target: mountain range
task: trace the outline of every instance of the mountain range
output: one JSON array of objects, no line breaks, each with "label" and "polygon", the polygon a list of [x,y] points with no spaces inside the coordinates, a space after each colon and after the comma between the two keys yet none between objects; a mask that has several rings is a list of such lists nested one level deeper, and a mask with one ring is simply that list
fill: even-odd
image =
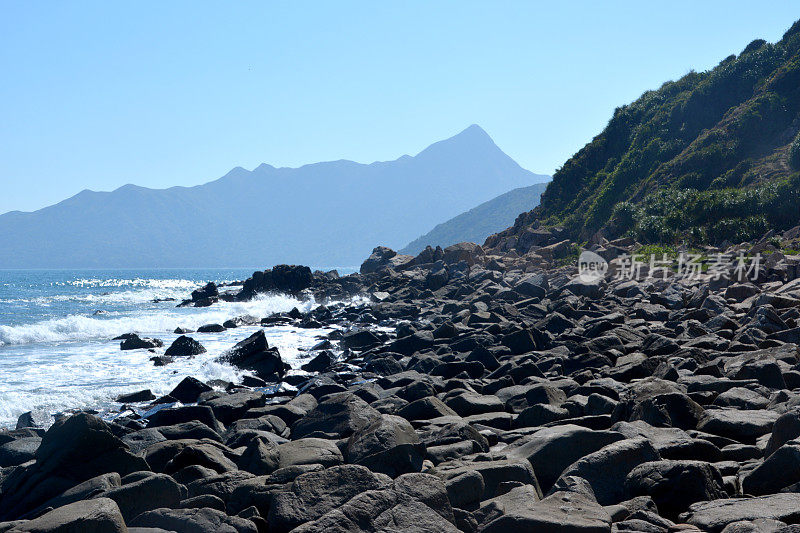
[{"label": "mountain range", "polygon": [[549,179],[524,169],[498,148],[486,132],[474,124],[453,137],[433,144],[415,156],[405,155],[393,161],[362,164],[344,160],[311,164],[296,168],[276,168],[265,163],[250,171],[237,167],[219,179],[198,186],[155,189],[127,185],[111,192],[84,191],[59,203],[34,212],[10,212],[0,216],[0,268],[112,268],[260,266],[282,263],[297,263],[325,267],[358,265],[378,243],[400,248],[433,227],[503,193]]},{"label": "mountain range", "polygon": [[645,93],[633,103],[617,108],[605,129],[557,170],[538,207],[523,216],[514,232],[531,225],[562,226],[573,239],[587,240],[599,231],[608,238],[628,234],[643,242],[688,242],[703,243],[740,242],[759,237],[771,229],[785,229],[800,224],[800,98],[800,20],[775,44],[758,39],[707,72],[693,72]]},{"label": "mountain range", "polygon": [[512,225],[518,214],[532,209],[539,205],[541,196],[549,183],[544,182],[512,190],[479,205],[449,220],[438,225],[429,232],[413,241],[399,251],[404,254],[416,255],[428,245],[444,247],[461,242],[473,242],[481,244],[491,235],[500,231]]}]

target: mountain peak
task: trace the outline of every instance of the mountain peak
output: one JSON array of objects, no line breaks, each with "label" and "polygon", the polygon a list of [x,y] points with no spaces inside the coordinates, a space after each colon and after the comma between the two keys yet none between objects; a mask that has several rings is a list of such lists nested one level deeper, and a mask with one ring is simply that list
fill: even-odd
[{"label": "mountain peak", "polygon": [[473,124],[455,135],[451,137],[435,143],[429,146],[417,155],[417,157],[445,156],[445,157],[481,154],[487,155],[493,153],[507,157],[494,142],[487,132],[476,124]]}]

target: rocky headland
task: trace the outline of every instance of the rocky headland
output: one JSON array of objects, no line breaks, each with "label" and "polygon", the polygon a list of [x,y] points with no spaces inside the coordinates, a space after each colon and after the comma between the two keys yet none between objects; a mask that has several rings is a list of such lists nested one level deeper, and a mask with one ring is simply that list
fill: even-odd
[{"label": "rocky headland", "polygon": [[[262,292],[285,292],[320,303],[310,311],[234,319],[216,327],[283,324],[332,330],[307,355],[301,369],[290,369],[260,329],[231,348],[223,358],[249,373],[243,383],[209,384],[188,377],[168,395],[157,399],[148,390],[120,397],[118,414],[104,418],[85,412],[61,416],[47,429],[32,413],[21,416],[16,429],[0,431],[0,531],[161,532],[486,532],[796,532],[800,519],[800,269],[798,228],[739,245],[696,251],[701,268],[689,277],[663,260],[676,250],[645,250],[661,260],[624,275],[628,259],[642,248],[631,239],[597,240],[588,247],[607,263],[600,276],[578,275],[576,246],[556,230],[532,229],[523,219],[482,246],[466,243],[407,256],[379,246],[352,276],[282,264],[227,288],[210,284],[194,292],[182,305],[209,306],[222,299],[247,300]],[[156,365],[202,353],[202,332],[184,334],[170,346],[131,334],[120,339],[122,349],[152,349]],[[736,260],[720,261],[721,256],[748,258],[748,272],[738,272]]]}]

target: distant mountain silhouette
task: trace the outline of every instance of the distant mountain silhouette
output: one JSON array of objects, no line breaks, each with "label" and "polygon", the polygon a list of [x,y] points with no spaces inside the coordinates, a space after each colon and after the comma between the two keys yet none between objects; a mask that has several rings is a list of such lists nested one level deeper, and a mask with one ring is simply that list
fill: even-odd
[{"label": "distant mountain silhouette", "polygon": [[539,183],[526,187],[517,188],[481,204],[474,208],[438,225],[429,232],[413,241],[399,251],[402,253],[416,255],[428,245],[444,247],[461,242],[473,242],[482,244],[489,235],[502,231],[513,224],[515,219],[520,213],[528,211],[539,205],[541,196],[548,183]]},{"label": "distant mountain silhouette", "polygon": [[479,126],[473,125],[451,138],[433,144],[414,157],[405,155],[394,161],[361,164],[345,160],[312,164],[296,168],[277,168],[264,164],[250,171],[237,167],[221,178],[203,185],[155,190],[128,184],[112,192],[85,191],[57,204],[31,213],[11,212],[0,216],[0,268],[48,268],[269,266],[276,263],[300,263],[315,266],[357,266],[377,244],[400,247],[440,223],[496,195],[545,179],[524,169],[502,152]]}]

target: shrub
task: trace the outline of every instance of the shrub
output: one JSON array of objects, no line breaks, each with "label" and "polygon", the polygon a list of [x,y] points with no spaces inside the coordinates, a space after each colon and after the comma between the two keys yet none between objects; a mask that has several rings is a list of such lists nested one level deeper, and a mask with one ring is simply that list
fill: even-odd
[{"label": "shrub", "polygon": [[798,133],[791,145],[789,153],[789,164],[793,170],[800,170],[800,133]]}]

